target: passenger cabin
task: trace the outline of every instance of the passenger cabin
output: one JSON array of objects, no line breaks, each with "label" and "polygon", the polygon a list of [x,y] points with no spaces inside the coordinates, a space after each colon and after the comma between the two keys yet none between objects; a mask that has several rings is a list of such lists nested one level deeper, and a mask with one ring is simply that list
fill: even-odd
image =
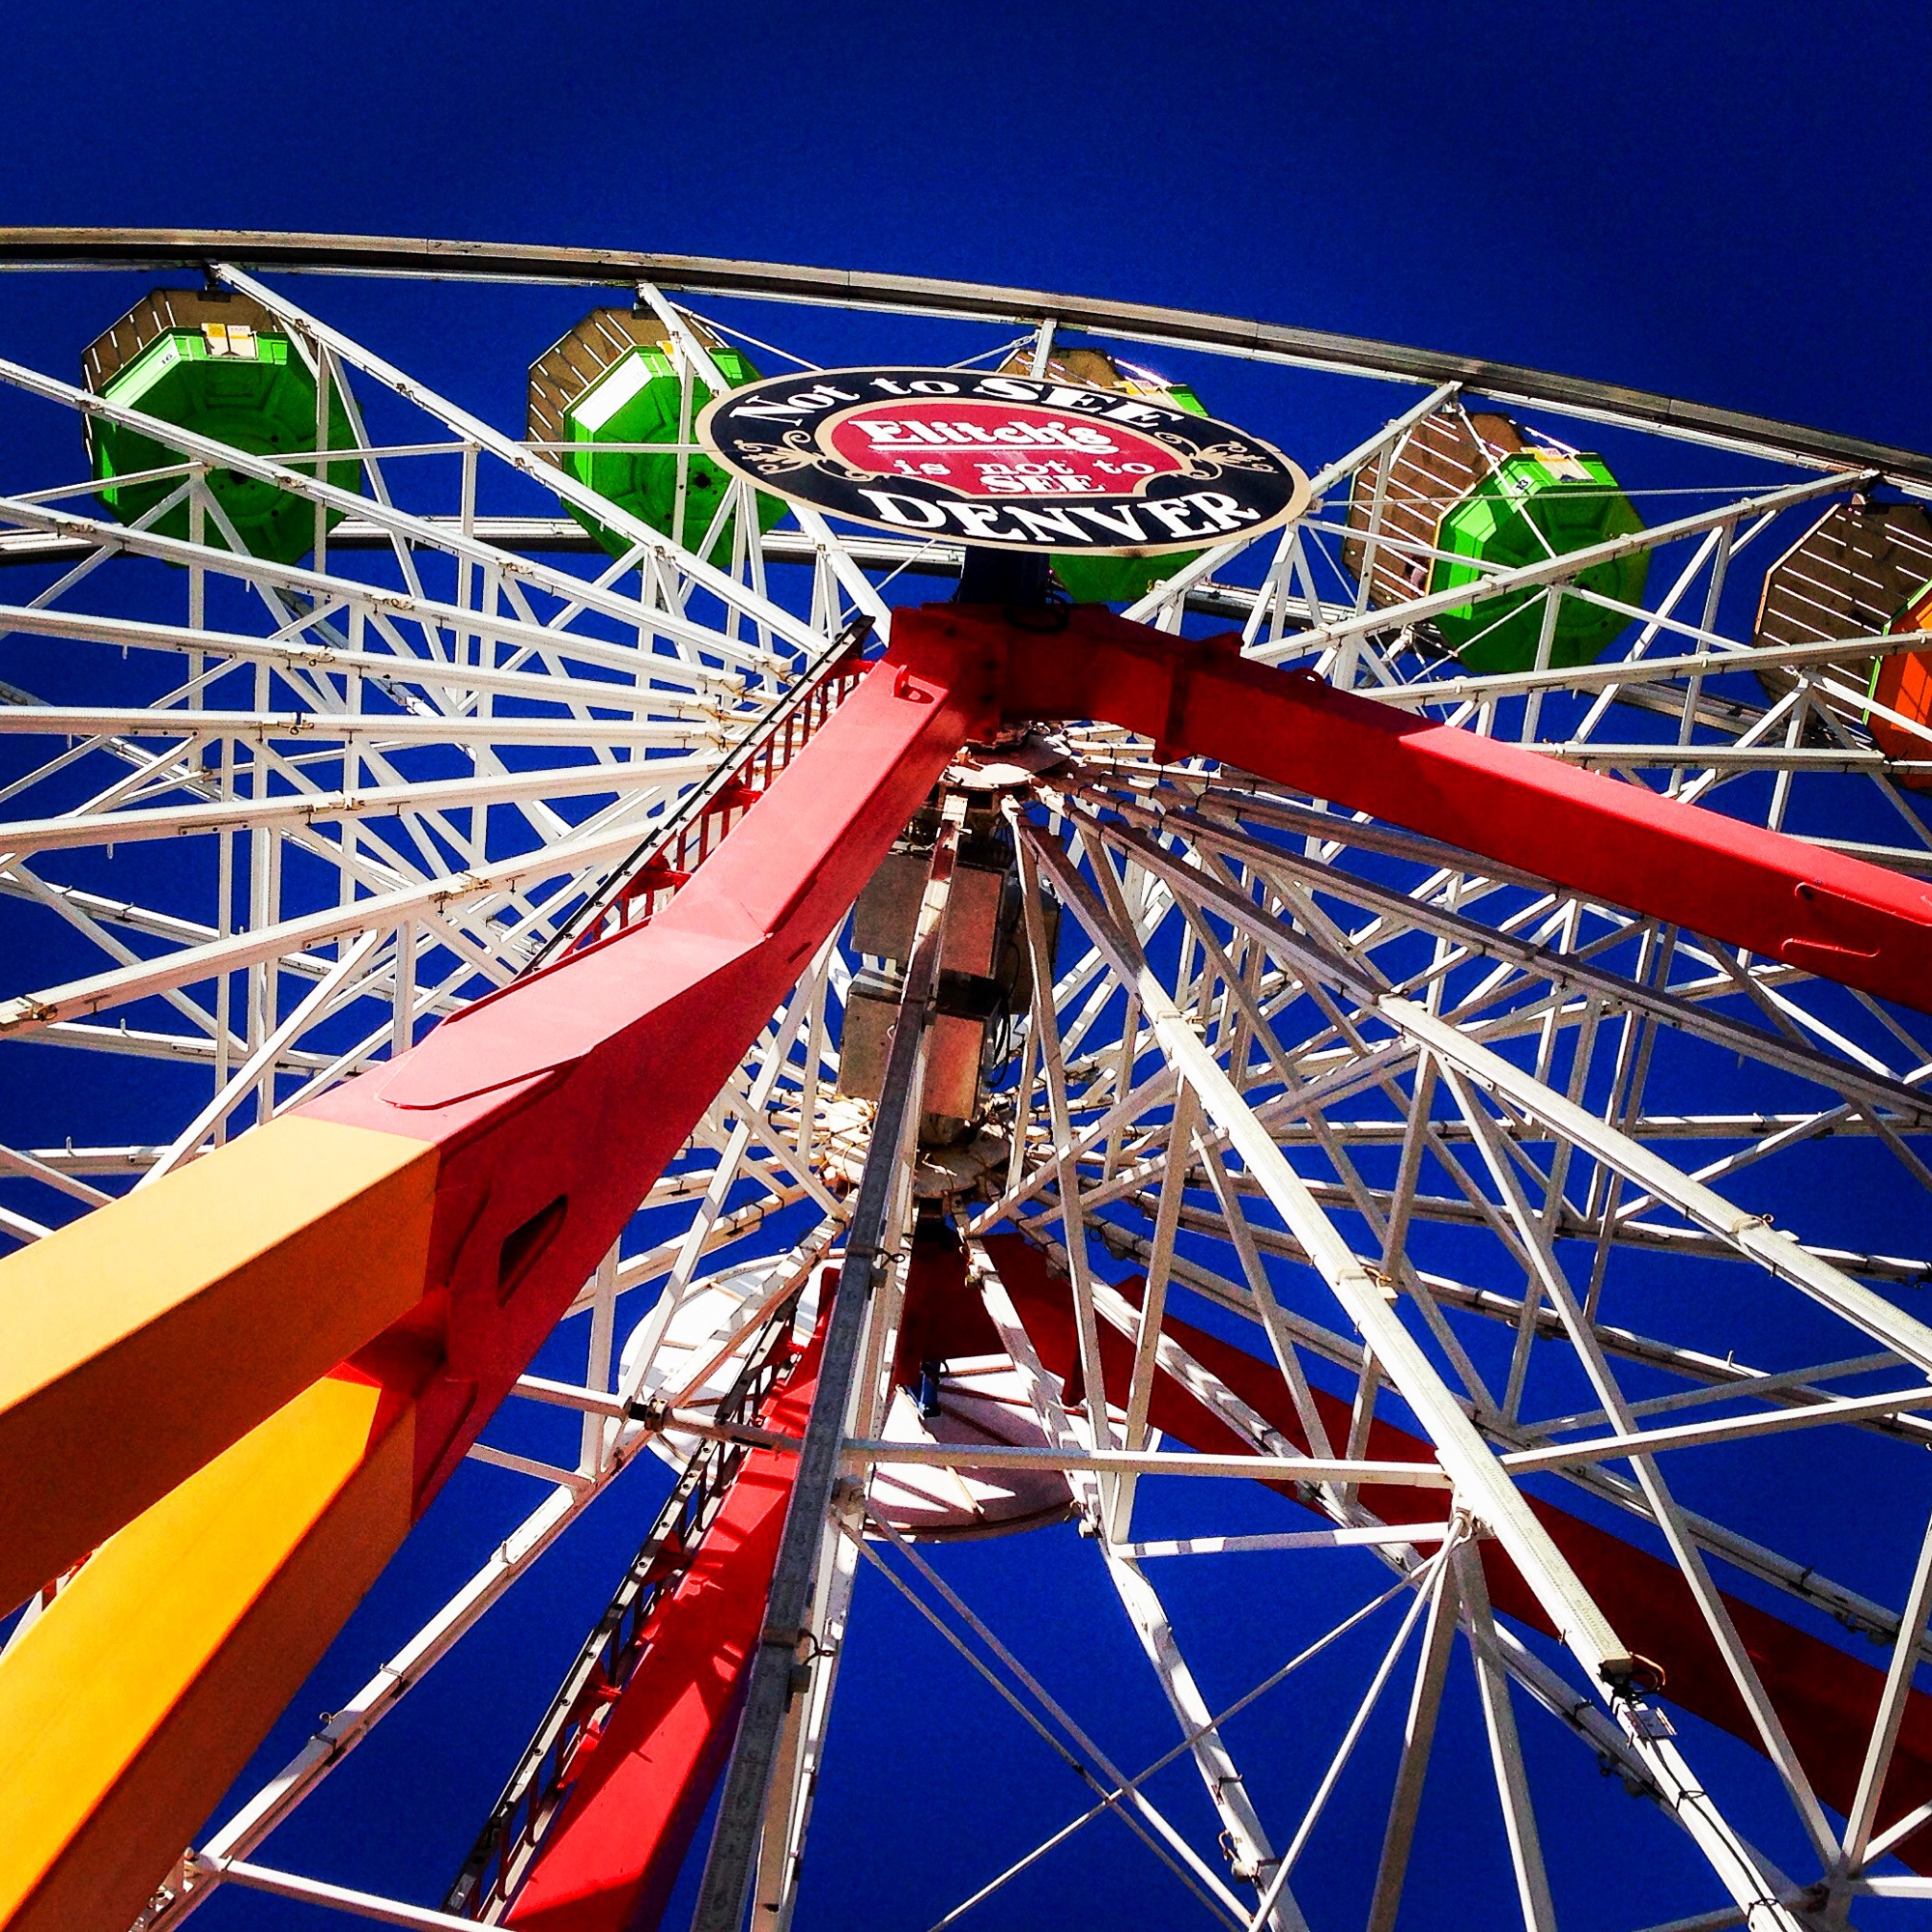
[{"label": "passenger cabin", "polygon": [[[1861,495],[1829,508],[1766,572],[1752,639],[1759,647],[1829,641],[1901,631],[1932,631],[1932,515],[1919,503],[1881,503]],[[1918,724],[1932,724],[1932,649],[1876,658],[1867,680],[1867,695],[1880,706]],[[1833,702],[1827,692],[1816,698],[1847,720],[1866,724],[1878,748],[1890,757],[1920,762],[1932,759],[1932,740],[1922,738],[1876,710]],[[1790,691],[1795,674],[1776,666],[1759,669],[1758,680],[1774,701]],[[1932,777],[1901,774],[1901,781],[1917,789],[1932,789]]]},{"label": "passenger cabin", "polygon": [[[1356,474],[1351,489],[1343,563],[1360,581],[1367,575],[1371,607],[1385,608],[1481,582],[1484,578],[1639,531],[1643,524],[1601,457],[1569,447],[1496,413],[1472,413],[1453,404],[1421,421],[1400,443],[1391,462],[1373,457]],[[1437,611],[1432,623],[1445,644],[1472,671],[1487,673],[1594,662],[1632,619],[1627,613],[1573,596],[1562,597],[1545,653],[1545,598],[1528,586]],[[1578,587],[1634,607],[1640,603],[1647,577],[1648,554],[1640,551],[1587,567],[1574,581]]]},{"label": "passenger cabin", "polygon": [[[713,394],[664,324],[648,312],[613,307],[592,311],[529,367],[527,438],[548,457],[614,504],[720,568],[730,567],[736,539],[735,517],[729,505],[729,477],[713,461],[692,450],[695,423]],[[729,386],[756,382],[760,373],[746,356],[694,322],[693,331]],[[633,549],[632,539],[571,504],[571,513],[617,558]],[[782,501],[762,492],[756,496],[758,531],[769,530],[784,513]],[[624,445],[673,444],[662,454]]]},{"label": "passenger cabin", "polygon": [[[83,355],[83,384],[103,399],[246,453],[291,462],[319,448],[353,450],[356,444],[343,397],[331,382],[326,411],[319,407],[316,374],[274,315],[247,297],[222,291],[159,289],[151,292],[88,347]],[[178,497],[146,526],[168,538],[189,538],[195,523],[182,475],[138,480],[153,471],[180,468],[183,454],[139,429],[100,416],[89,416],[85,426],[88,454],[103,509],[124,524],[135,524]],[[319,516],[316,505],[268,482],[217,468],[206,476],[213,506],[199,519],[203,542],[292,564],[315,548]],[[295,466],[346,492],[361,490],[361,464],[355,460]],[[325,528],[340,523],[342,512],[330,509],[321,516]]]},{"label": "passenger cabin", "polygon": [[[1932,736],[1919,735],[1897,721],[1902,718],[1915,726],[1932,726],[1932,649],[1890,654],[1876,660],[1868,689],[1875,705],[1865,716],[1876,745],[1890,758],[1923,764],[1932,761]],[[1892,627],[1893,632],[1932,633],[1932,581],[1921,585]],[[1915,790],[1932,790],[1932,773],[1900,773],[1899,781]]]}]

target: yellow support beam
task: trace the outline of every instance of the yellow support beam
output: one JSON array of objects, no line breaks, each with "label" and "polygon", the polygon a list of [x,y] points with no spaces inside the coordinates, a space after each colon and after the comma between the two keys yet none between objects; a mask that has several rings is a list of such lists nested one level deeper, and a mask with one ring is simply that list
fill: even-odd
[{"label": "yellow support beam", "polygon": [[415,1405],[345,1371],[314,1384],[105,1543],[0,1663],[0,1924],[8,1932],[118,1932],[131,1923],[407,1533],[411,1520]]},{"label": "yellow support beam", "polygon": [[405,1314],[423,1294],[439,1153],[428,1143],[367,1128],[291,1116],[269,1123],[0,1261],[0,1611],[23,1601]]}]

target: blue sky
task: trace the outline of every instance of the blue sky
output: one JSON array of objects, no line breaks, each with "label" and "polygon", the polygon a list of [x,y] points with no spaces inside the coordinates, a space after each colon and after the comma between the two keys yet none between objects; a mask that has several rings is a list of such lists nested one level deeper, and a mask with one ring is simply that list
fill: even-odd
[{"label": "blue sky", "polygon": [[1923,338],[1921,88],[1932,24],[1918,8],[1631,3],[1607,9],[1178,5],[1017,6],[441,6],[396,3],[226,10],[217,17],[87,5],[15,11],[0,150],[12,220],[244,225],[595,242],[964,275],[1259,314],[1585,372],[1919,443],[1932,441]]},{"label": "blue sky", "polygon": [[[1106,7],[357,5],[297,8],[14,8],[0,88],[0,219],[13,223],[259,227],[626,246],[971,278],[1248,315],[1490,355],[1931,448],[1923,96],[1932,16],[1919,8],[1626,4],[1610,9],[1119,5]],[[878,1589],[860,1600],[888,1670],[854,1674],[822,1825],[848,1848],[800,1924],[920,1926],[913,1901],[955,1896],[1007,1847],[1076,1809],[1077,1788],[937,1656],[903,1607]],[[436,1682],[370,1747],[363,1798],[326,1799],[276,1848],[291,1865],[433,1896],[503,1769],[451,1743],[469,1724],[507,1747],[595,1606],[648,1506],[634,1499],[483,1629],[472,1662]],[[436,1517],[269,1747],[264,1769],[436,1603],[444,1565],[487,1548],[513,1478],[481,1471]],[[1019,1546],[959,1553],[961,1587],[1007,1600],[1030,1660],[1128,1666],[1126,1631],[1089,1565],[1034,1568]],[[1258,1635],[1251,1611],[1285,1573],[1259,1569],[1238,1587],[1201,1583],[1187,1612],[1226,1635],[1207,1667],[1210,1698],[1234,1693],[1325,1622],[1321,1601],[1272,1600]],[[1118,1835],[982,1922],[1058,1924],[1068,1894],[1126,1926],[1177,1923],[1181,1897]],[[1560,1874],[1588,1925],[1668,1916],[1671,1844],[1650,1871],[1609,1872],[1595,1919],[1578,1871]],[[9,353],[64,371],[83,336],[0,288]],[[421,353],[443,377],[466,366],[483,307],[466,296]],[[234,1896],[205,1915],[210,1928],[323,1926],[305,1910]],[[1533,1733],[1553,1792],[1595,1803],[1595,1768]],[[1119,1712],[1115,1748],[1141,1759],[1166,1745],[1162,1713]],[[1332,1684],[1294,1714],[1322,1737],[1340,1720]],[[1458,1845],[1454,1814],[1432,1818],[1424,1850]],[[1342,1897],[1317,1930],[1359,1921],[1362,1901]]]}]

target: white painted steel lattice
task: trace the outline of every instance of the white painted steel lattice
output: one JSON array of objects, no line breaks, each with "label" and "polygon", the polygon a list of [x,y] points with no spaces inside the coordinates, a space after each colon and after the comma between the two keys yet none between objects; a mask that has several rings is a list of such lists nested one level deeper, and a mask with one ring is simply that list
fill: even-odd
[{"label": "white painted steel lattice", "polygon": [[[273,1834],[327,1780],[366,1806],[393,1803],[353,1752],[540,1559],[569,1565],[579,1519],[641,1458],[718,1461],[715,1406],[787,1310],[807,1333],[872,1159],[893,1168],[852,1410],[751,1879],[755,1925],[805,1925],[837,1843],[806,1833],[819,1788],[864,1789],[869,1770],[827,1733],[836,1676],[867,1674],[867,1611],[896,1602],[948,1650],[919,1708],[942,1750],[950,1704],[986,1691],[1086,1785],[1041,1784],[1048,1826],[950,1857],[921,1923],[987,1922],[1097,1834],[1161,1891],[1148,1918],[1260,1927],[1480,1923],[1787,1928],[1905,1923],[1932,1893],[1932,1718],[1916,1683],[1932,1613],[1932,1330],[1914,1310],[1931,1267],[1927,1021],[1845,985],[1100,723],[1054,721],[966,756],[904,848],[943,923],[947,838],[981,839],[1014,960],[959,1113],[945,1110],[944,1021],[927,1027],[903,1134],[874,1143],[880,1099],[839,1057],[890,962],[846,926],[820,950],[471,1457],[531,1490],[497,1548],[289,1760],[206,1830],[155,1897],[150,1929],[254,1889],[393,1925],[471,1923],[487,1893],[298,1877]],[[1063,371],[1077,340],[1203,387],[1238,356],[1280,384],[1267,435],[1311,472],[1314,505],[1284,533],[1206,547],[1126,611],[1171,635],[1237,630],[1247,658],[1927,879],[1932,728],[1882,670],[1920,641],[1900,624],[1932,565],[1932,459],[1582,383],[1297,331],[1017,292],[665,258],[277,238],[0,233],[13,282],[69,305],[96,270],[190,270],[263,305],[352,422],[362,489],[200,438],[15,358],[0,361],[17,448],[65,413],[140,430],[171,451],[162,508],[130,526],[102,511],[71,434],[65,472],[5,475],[0,895],[14,936],[0,1022],[17,1071],[0,1226],[22,1244],[396,1053],[586,933],[649,918],[825,723],[908,603],[948,595],[959,553],[788,516],[766,533],[738,483],[698,554],[611,503],[359,324],[331,269],[379,275],[421,327],[440,277],[633,293],[693,393],[722,387],[717,344],[810,368],[887,339],[895,356]],[[1602,442],[1641,527],[1452,578],[1444,514],[1506,465],[1485,424],[1505,418],[1562,463]],[[959,1578],[948,1533],[1026,1529],[1007,1553],[1100,1586],[1148,1672],[1100,1683],[1083,1646],[1049,1660]],[[986,1350],[894,1370],[918,1229],[947,1216]],[[210,481],[235,471],[315,510],[306,562],[250,556]],[[1247,1567],[1248,1637],[1188,1625],[1189,1566]],[[1448,636],[1488,608],[1532,639],[1528,663],[1472,670]],[[1120,1755],[1112,1704],[1151,1698],[1173,1739],[1151,1765]],[[1567,611],[1623,620],[1600,657],[1561,662]],[[491,394],[551,337],[486,336]],[[1661,1682],[1640,1634],[1662,1617],[1694,1665]],[[1453,1801],[1483,1846],[1446,1861],[1428,1820]],[[1654,1872],[1583,1886],[1595,1845]],[[1590,574],[1640,554],[1638,601]],[[874,1828],[899,1830],[910,1802],[880,1792]],[[607,555],[573,510],[628,546]]]}]

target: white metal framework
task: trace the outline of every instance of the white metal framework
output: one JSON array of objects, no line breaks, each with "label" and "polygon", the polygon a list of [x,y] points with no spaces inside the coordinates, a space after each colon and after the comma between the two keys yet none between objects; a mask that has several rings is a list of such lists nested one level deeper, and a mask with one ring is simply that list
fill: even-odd
[{"label": "white metal framework", "polygon": [[[1932,1270],[1932,1053],[1922,1016],[1241,773],[1172,761],[1112,726],[1042,731],[993,785],[1014,842],[1036,985],[950,1206],[1036,1431],[1009,1466],[1065,1473],[1080,1524],[1018,1543],[1046,1565],[1093,1565],[1118,1601],[1178,1738],[1151,1765],[1121,1759],[1086,1656],[1040,1657],[856,1484],[842,1490],[810,1616],[821,1665],[793,1710],[762,1837],[754,1923],[782,1929],[834,1849],[806,1832],[820,1788],[867,1776],[826,1734],[837,1669],[865,1670],[867,1608],[895,1592],[953,1655],[920,1721],[989,1687],[1087,1787],[1047,1786],[1037,1843],[987,1851],[965,1892],[925,1900],[938,1925],[1043,1876],[1092,1820],[1166,1887],[1147,1920],[1292,1928],[1443,1922],[1619,1928],[1627,1896],[1677,1929],[1900,1923],[1932,1884],[1893,1856],[1932,1808],[1899,1817],[1885,1793],[1932,1614],[1932,1329],[1911,1310]],[[23,1242],[391,1054],[529,962],[683,833],[786,718],[816,720],[856,618],[888,634],[895,601],[942,594],[958,554],[790,519],[761,542],[741,485],[729,564],[709,564],[331,322],[327,270],[628,286],[670,329],[687,384],[717,378],[691,316],[732,337],[753,298],[802,367],[844,355],[854,308],[898,317],[907,360],[1047,354],[1078,330],[1180,356],[1244,355],[1280,370],[1281,420],[1255,422],[1315,475],[1315,507],[1287,533],[1204,552],[1127,613],[1172,631],[1237,627],[1250,657],[1925,877],[1932,731],[1872,700],[1873,626],[1757,641],[1765,572],[1834,505],[1932,498],[1927,460],[1613,390],[1309,335],[1001,291],[562,253],[422,255],[309,238],[133,240],[0,237],[28,287],[61,268],[185,261],[264,303],[350,407],[367,488],[352,496],[290,462],[241,456],[0,355],[6,424],[63,411],[127,420],[167,447],[186,540],[110,521],[74,455],[64,480],[0,473],[0,894],[15,936],[0,1017],[27,1123],[0,1152],[0,1229]],[[375,1729],[541,1558],[569,1563],[573,1526],[641,1457],[696,1454],[700,1392],[728,1382],[777,1309],[843,1240],[873,1110],[838,1093],[842,1015],[858,954],[824,947],[473,1456],[536,1487],[495,1551],[258,1792],[211,1826],[156,1898],[149,1932],[251,1889],[401,1926],[459,1925],[433,1872],[414,1901],[285,1870],[272,1835]],[[1605,431],[1645,529],[1487,582],[1543,600],[1541,668],[1472,675],[1433,625],[1467,589],[1371,602],[1372,551],[1418,548],[1352,480],[1479,399],[1574,438]],[[1602,1577],[1586,1578],[1549,1510],[1612,1533],[1690,1591],[1761,1764],[1647,1685]],[[1849,1804],[1821,1799],[1747,1623],[1769,1614],[1879,1667]],[[1168,1577],[1247,1564],[1254,1628],[1282,1627],[1271,1593],[1302,1586],[1321,1631],[1235,1695]],[[1083,1371],[1067,1397],[980,1242],[1016,1229],[1065,1271]],[[1600,663],[1549,666],[1556,615],[1613,545],[1649,554],[1645,599]],[[847,1468],[987,1466],[988,1451],[888,1443],[895,1293],[875,1298]],[[316,554],[299,567],[248,556],[206,478],[237,469],[316,507]],[[1167,1332],[1178,1323],[1233,1336],[1273,1368],[1297,1442]],[[1149,1418],[1162,1378],[1188,1389],[1261,1463],[1176,1453]],[[1487,1848],[1446,1857],[1425,1823],[1447,1788]],[[1385,1520],[1361,1492],[1448,1488],[1447,1514]],[[1250,1473],[1290,1486],[1305,1514],[1254,1529]],[[1295,414],[1319,389],[1350,447],[1299,447]],[[1668,1877],[1580,1889],[1594,1844]],[[1611,1774],[1577,1806],[1545,1736]],[[909,1144],[885,1252],[902,1269],[915,1201]],[[1492,1605],[1483,1544],[1507,1554],[1529,1608]],[[622,532],[626,554],[590,556],[573,507]],[[535,1449],[545,1409],[580,1415],[565,1449]],[[1107,1380],[1100,1337],[1126,1337],[1131,1377]],[[1377,1423],[1419,1438],[1413,1457],[1376,1453]]]}]

